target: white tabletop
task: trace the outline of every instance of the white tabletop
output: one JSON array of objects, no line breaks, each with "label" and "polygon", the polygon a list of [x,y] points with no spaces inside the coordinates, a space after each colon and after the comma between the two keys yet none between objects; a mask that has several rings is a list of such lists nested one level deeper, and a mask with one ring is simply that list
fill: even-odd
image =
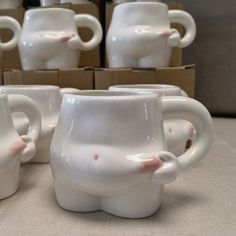
[{"label": "white tabletop", "polygon": [[186,236],[192,235],[209,236],[215,236],[222,235],[227,236],[236,235],[236,119],[222,119],[218,118],[214,119],[215,131],[214,143],[206,158],[202,160],[199,164],[179,177],[174,183],[167,185],[163,196],[161,208],[156,214],[149,218],[136,220],[124,219],[112,216],[102,212],[90,213],[75,213],[66,211],[60,208],[57,204],[54,196],[50,166],[45,164],[41,165],[31,164],[23,166],[21,170],[21,179],[19,191],[10,198],[0,201],[0,235],[5,236],[12,235],[17,236],[38,235],[43,236],[76,235],[105,235],[134,236],[138,235],[142,236],[149,235],[171,236],[175,235]]}]

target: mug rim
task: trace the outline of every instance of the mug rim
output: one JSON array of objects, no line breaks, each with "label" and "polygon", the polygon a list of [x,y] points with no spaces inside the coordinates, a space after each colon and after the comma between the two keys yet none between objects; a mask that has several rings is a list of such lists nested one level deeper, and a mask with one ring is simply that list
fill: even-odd
[{"label": "mug rim", "polygon": [[154,98],[156,99],[160,97],[159,95],[151,91],[120,91],[100,90],[81,90],[79,91],[74,93],[74,92],[65,94],[64,97],[68,97],[81,98],[88,100],[115,100],[113,99],[120,100],[139,99]]},{"label": "mug rim", "polygon": [[59,86],[49,85],[2,85],[1,87],[0,85],[0,90],[4,89],[9,90],[41,90],[39,91],[46,90],[56,90],[60,89]]},{"label": "mug rim", "polygon": [[148,2],[149,1],[145,2],[140,1],[138,2],[127,2],[120,4],[116,5],[115,8],[120,8],[130,5],[158,5],[164,7],[168,10],[168,5],[164,3],[160,2],[150,2],[152,1]]},{"label": "mug rim", "polygon": [[46,8],[40,8],[30,9],[25,12],[25,16],[26,15],[33,12],[58,12],[56,11],[61,12],[68,12],[73,13],[74,16],[75,14],[71,9],[61,8],[56,8],[54,7],[50,8],[44,7]]},{"label": "mug rim", "polygon": [[174,85],[166,84],[127,84],[129,85],[122,84],[124,85],[120,84],[122,85],[113,85],[108,88],[114,89],[113,88],[118,90],[121,89],[124,91],[126,90],[143,91],[172,91],[181,90],[180,87]]}]

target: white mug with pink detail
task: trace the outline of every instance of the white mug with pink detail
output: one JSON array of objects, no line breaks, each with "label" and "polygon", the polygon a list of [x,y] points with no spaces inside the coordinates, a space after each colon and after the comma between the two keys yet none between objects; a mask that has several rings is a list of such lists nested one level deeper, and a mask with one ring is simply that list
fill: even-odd
[{"label": "white mug with pink detail", "polygon": [[[15,193],[18,188],[19,184],[20,160],[28,161],[34,156],[36,151],[35,144],[39,136],[41,123],[40,119],[40,115],[38,110],[35,104],[32,100],[25,96],[19,95],[10,95],[0,94],[0,146],[1,144],[0,153],[0,200],[8,197]],[[19,135],[14,127],[11,114],[11,113],[15,112],[24,112],[28,118],[29,124],[26,134],[21,136]]]},{"label": "white mug with pink detail", "polygon": [[[169,66],[172,47],[179,47],[181,48],[189,46],[194,40],[196,33],[196,28],[194,20],[187,12],[180,10],[168,10],[168,6],[166,4],[158,2],[130,2],[117,5],[114,9],[110,26],[107,34],[106,43],[106,50],[108,62],[108,66],[111,68],[125,68],[129,67],[134,68],[156,68]],[[171,29],[170,23],[179,23],[185,27],[186,32],[183,38],[181,38],[180,33],[175,29]]]},{"label": "white mug with pink detail", "polygon": [[[149,92],[86,91],[82,91],[75,94],[68,94],[64,95],[59,116],[59,121],[52,140],[51,149],[51,165],[57,202],[63,209],[80,212],[89,212],[101,210],[117,216],[132,218],[140,218],[150,216],[159,209],[164,185],[175,180],[180,170],[184,171],[205,156],[211,146],[212,138],[212,119],[206,108],[198,102],[188,97],[161,97],[157,94]],[[163,119],[180,119],[187,120],[193,124],[196,129],[197,137],[192,146],[182,155],[178,157],[167,151],[166,141],[164,136]]]},{"label": "white mug with pink detail", "polygon": [[[189,122],[185,120],[174,119],[174,120],[163,121],[165,137],[167,142],[167,149],[175,155],[177,156],[182,155],[191,144],[196,137],[194,126]],[[134,91],[143,91],[141,92],[150,91],[158,94],[161,96],[181,96],[188,97],[187,93],[178,87],[173,85],[163,84],[133,84],[131,85],[118,85],[110,86],[109,89],[111,91],[127,91],[125,92]]]},{"label": "white mug with pink detail", "polygon": [[[9,85],[7,86],[0,86],[0,93],[9,94],[17,94],[24,95],[28,97],[34,101],[38,108],[40,112],[41,122],[42,124],[39,138],[36,143],[36,153],[32,159],[27,161],[22,161],[22,163],[30,162],[41,163],[49,163],[50,159],[50,146],[52,137],[57,123],[62,97],[63,94],[69,92],[75,92],[79,90],[72,88],[67,88],[61,89],[57,86],[37,85]],[[24,135],[27,131],[29,124],[27,117],[22,113],[13,113],[13,119],[14,125],[19,134]]]},{"label": "white mug with pink detail", "polygon": [[2,61],[2,51],[8,51],[13,49],[18,46],[17,45],[20,37],[21,31],[21,27],[19,23],[14,18],[6,16],[0,16],[0,29],[5,29],[5,28],[10,30],[13,32],[13,36],[10,41],[6,42],[1,42],[1,36],[0,39],[0,65]]},{"label": "white mug with pink detail", "polygon": [[[68,9],[56,8],[43,8],[39,9],[34,9],[26,11],[22,28],[22,32],[19,44],[18,43],[22,67],[25,70],[48,69],[77,68],[79,65],[79,60],[80,50],[91,50],[97,46],[102,41],[102,29],[98,20],[93,16],[86,14],[81,14],[75,15],[74,11]],[[93,32],[93,36],[88,42],[83,42],[78,34],[77,27],[85,27],[91,29]]]}]

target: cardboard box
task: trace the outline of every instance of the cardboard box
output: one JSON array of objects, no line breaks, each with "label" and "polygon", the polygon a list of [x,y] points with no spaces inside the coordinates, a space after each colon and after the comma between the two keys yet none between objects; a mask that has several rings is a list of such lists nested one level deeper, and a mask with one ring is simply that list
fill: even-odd
[{"label": "cardboard box", "polygon": [[[21,67],[21,63],[18,50],[18,47],[17,47],[12,50],[2,52],[2,61],[0,64],[0,68],[9,68],[20,69]],[[15,18],[22,26],[24,16],[24,12],[25,12],[24,8],[18,8],[16,9],[1,9],[0,12],[0,16],[9,16]],[[13,36],[13,32],[8,29],[1,29],[0,34],[0,35],[2,42],[6,42],[10,40]]]},{"label": "cardboard box", "polygon": [[95,69],[95,89],[100,90],[108,89],[110,85],[135,84],[169,84],[178,86],[184,90],[190,97],[194,97],[195,81],[195,65],[186,65],[188,66],[161,68],[156,70],[154,69],[147,70],[127,69]]},{"label": "cardboard box", "polygon": [[[99,7],[98,3],[97,3],[87,2],[89,3],[71,4],[67,4],[69,3],[63,4],[57,4],[52,6],[52,7],[56,7],[69,9],[73,10],[76,14],[89,14],[95,17],[100,21]],[[100,45],[97,46],[97,47],[92,50],[86,51],[81,51],[80,56],[80,60],[79,67],[88,67],[86,66],[95,67],[100,67],[101,65],[100,50]],[[88,41],[92,38],[93,34],[91,30],[87,28],[79,28],[78,31],[80,36],[83,41]]]},{"label": "cardboard box", "polygon": [[[171,68],[173,65],[173,67],[182,66],[182,49],[180,48],[173,48],[172,50],[172,54],[170,64]],[[105,29],[106,35],[109,28],[112,17],[114,6],[115,8],[115,5],[111,3],[107,3],[106,6],[106,12]],[[169,3],[166,5],[168,5],[170,10],[173,9],[183,10],[184,8],[182,3]],[[184,27],[178,24],[172,24],[171,26],[172,28],[176,28],[181,34],[182,36],[184,33]],[[107,64],[107,59],[106,61],[106,66]]]},{"label": "cardboard box", "polygon": [[3,70],[3,81],[4,85],[12,85],[16,84],[29,85],[53,85],[61,87],[61,88],[66,87],[70,87],[77,88],[82,90],[87,89],[91,90],[94,86],[93,79],[93,70],[86,68],[80,68],[76,69],[60,70],[37,71],[33,71],[11,70]]}]

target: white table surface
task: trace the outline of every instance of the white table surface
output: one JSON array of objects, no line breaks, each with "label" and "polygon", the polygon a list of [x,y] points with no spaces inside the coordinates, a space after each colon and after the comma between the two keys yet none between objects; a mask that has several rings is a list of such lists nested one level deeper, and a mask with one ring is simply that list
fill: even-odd
[{"label": "white table surface", "polygon": [[154,216],[144,219],[134,220],[118,218],[107,214],[103,212],[89,213],[75,213],[66,211],[60,208],[57,204],[54,196],[50,166],[45,164],[31,164],[23,166],[21,170],[21,178],[19,191],[10,198],[0,201],[0,236],[10,235],[19,236],[31,236],[38,235],[43,236],[76,235],[108,235],[131,236],[138,235],[143,236],[148,235],[179,236],[216,236],[220,235],[229,236],[236,236],[236,119],[232,119],[214,118],[215,131],[214,142],[212,147],[206,158],[202,160],[199,164],[187,172],[183,174],[173,183],[166,186],[160,210]]}]

